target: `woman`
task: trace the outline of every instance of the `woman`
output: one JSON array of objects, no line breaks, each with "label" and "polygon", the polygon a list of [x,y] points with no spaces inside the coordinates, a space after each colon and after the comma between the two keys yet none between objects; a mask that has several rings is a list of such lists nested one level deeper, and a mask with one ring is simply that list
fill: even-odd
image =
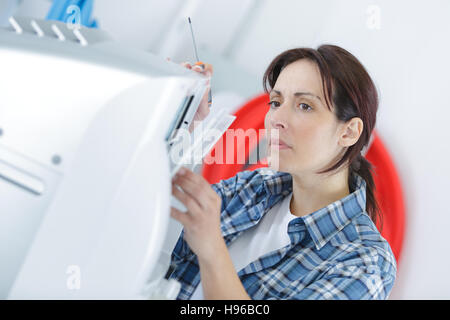
[{"label": "woman", "polygon": [[185,168],[173,180],[173,195],[185,205],[188,211],[183,213],[173,207],[170,215],[185,227],[172,253],[170,277],[181,282],[182,288],[177,299],[388,299],[396,276],[396,262],[390,247],[375,226],[379,213],[374,193],[374,185],[370,164],[360,153],[367,146],[376,121],[378,102],[377,92],[373,82],[365,69],[353,55],[338,46],[322,45],[318,49],[298,48],[283,52],[272,61],[264,75],[264,89],[270,96],[270,108],[265,117],[265,127],[269,138],[272,130],[278,130],[279,138],[268,142],[279,152],[278,171],[263,170],[245,171],[211,186],[203,177]]}]

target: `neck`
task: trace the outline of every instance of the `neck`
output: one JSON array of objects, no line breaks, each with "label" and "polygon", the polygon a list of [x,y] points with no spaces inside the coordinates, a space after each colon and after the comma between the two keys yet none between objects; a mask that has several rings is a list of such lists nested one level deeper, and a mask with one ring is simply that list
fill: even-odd
[{"label": "neck", "polygon": [[293,180],[293,193],[290,205],[291,213],[296,216],[304,216],[314,212],[350,194],[348,182],[348,176],[349,172],[347,168],[332,175],[323,174],[319,175],[315,174],[301,174],[303,175],[292,174]]}]

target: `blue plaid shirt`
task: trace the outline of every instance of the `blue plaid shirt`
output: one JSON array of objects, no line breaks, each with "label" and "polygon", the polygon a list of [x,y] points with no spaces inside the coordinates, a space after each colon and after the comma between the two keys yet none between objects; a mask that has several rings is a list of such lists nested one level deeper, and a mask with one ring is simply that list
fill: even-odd
[{"label": "blue plaid shirt", "polygon": [[[262,256],[239,271],[238,275],[249,296],[254,299],[387,299],[393,286],[396,275],[396,261],[388,243],[381,235],[365,210],[366,198],[366,182],[358,175],[354,173],[349,188],[352,193],[311,214],[293,219],[289,224],[287,230],[290,240],[290,244]],[[274,205],[292,192],[292,175],[262,168],[251,171],[244,171],[229,179],[221,181],[211,186],[222,197],[221,218],[221,229],[227,247],[246,230],[256,225],[261,219]],[[189,299],[200,282],[200,272],[197,258],[183,238],[183,229],[171,256],[171,277],[181,282],[181,289],[177,299]]]}]

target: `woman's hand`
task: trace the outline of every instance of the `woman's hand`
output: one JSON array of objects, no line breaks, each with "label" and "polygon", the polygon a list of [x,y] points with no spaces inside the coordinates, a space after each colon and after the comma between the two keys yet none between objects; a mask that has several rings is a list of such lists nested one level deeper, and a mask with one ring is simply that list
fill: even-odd
[{"label": "woman's hand", "polygon": [[[185,232],[184,237],[192,250],[197,256],[199,260],[206,261],[211,261],[219,251],[224,249],[224,240],[221,233],[220,222],[221,199],[211,186],[202,176],[197,174],[186,168],[182,167],[175,176],[172,181],[172,193],[178,200],[184,204],[188,211],[184,212],[172,207],[171,210],[171,216],[182,224]],[[183,190],[181,192],[177,186]]]},{"label": "woman's hand", "polygon": [[[208,115],[210,111],[210,107],[208,101],[210,86],[206,91],[200,103],[196,113],[189,127],[189,132],[193,131],[197,122],[204,120]],[[212,77],[213,73],[213,68],[211,64],[205,63],[201,65],[193,65],[188,62],[183,62],[180,64],[184,67],[202,74],[210,78]],[[210,80],[208,80],[208,85],[210,85]],[[170,61],[170,57],[166,59]]]}]

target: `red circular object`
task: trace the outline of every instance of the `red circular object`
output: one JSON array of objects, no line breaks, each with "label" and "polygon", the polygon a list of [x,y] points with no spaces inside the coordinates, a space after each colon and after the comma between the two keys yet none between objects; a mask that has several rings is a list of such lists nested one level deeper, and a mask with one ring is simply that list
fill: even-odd
[{"label": "red circular object", "polygon": [[[403,245],[405,222],[405,208],[401,183],[394,164],[386,148],[376,131],[373,131],[374,139],[365,156],[368,161],[373,165],[373,175],[375,186],[375,196],[378,202],[384,220],[381,232],[382,236],[388,241],[390,245],[398,263]],[[379,222],[376,227],[380,228]]]},{"label": "red circular object", "polygon": [[[396,259],[398,263],[402,248],[403,243],[405,219],[405,208],[401,184],[394,164],[388,152],[375,130],[373,133],[373,140],[365,157],[370,161],[373,166],[373,174],[375,186],[375,195],[383,216],[383,227],[381,230],[381,234],[389,243]],[[237,163],[236,150],[245,148],[245,159],[249,158],[250,152],[254,150],[259,142],[259,136],[257,143],[251,140],[243,146],[241,141],[240,146],[234,141],[234,149],[232,150],[234,159],[233,164],[218,164],[216,163],[203,165],[202,174],[209,183],[213,184],[218,182],[235,176],[238,172],[246,170],[254,170],[260,167],[268,167],[265,163],[261,162],[245,167],[245,165]],[[229,128],[234,130],[239,129],[253,129],[257,131],[264,129],[264,118],[269,108],[268,103],[270,97],[266,94],[262,94],[250,100],[235,112],[236,119]],[[215,157],[215,150],[218,145],[227,146],[227,136],[224,134],[207,157]],[[223,163],[228,162],[226,156],[227,149],[222,147],[223,153]],[[380,229],[379,222],[376,227]]]}]

